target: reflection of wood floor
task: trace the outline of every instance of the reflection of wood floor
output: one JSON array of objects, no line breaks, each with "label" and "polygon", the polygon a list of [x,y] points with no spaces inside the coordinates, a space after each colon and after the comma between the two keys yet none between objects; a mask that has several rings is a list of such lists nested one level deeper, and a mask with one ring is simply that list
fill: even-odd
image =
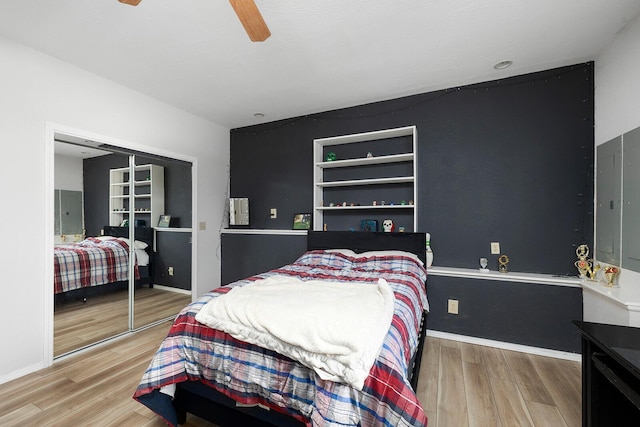
[{"label": "reflection of wood floor", "polygon": [[[73,300],[60,304],[56,304],[54,318],[54,356],[58,356],[74,350],[127,331],[128,325],[128,291],[124,290],[104,295],[90,297],[85,304],[80,301]],[[135,327],[140,327],[167,317],[176,315],[179,311],[191,301],[190,295],[153,288],[142,287],[135,290],[134,318]]]}]

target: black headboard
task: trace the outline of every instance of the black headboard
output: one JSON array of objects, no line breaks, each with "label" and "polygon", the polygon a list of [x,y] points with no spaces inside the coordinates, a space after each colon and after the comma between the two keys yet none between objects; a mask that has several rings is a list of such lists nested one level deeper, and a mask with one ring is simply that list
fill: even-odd
[{"label": "black headboard", "polygon": [[416,254],[425,263],[425,253],[426,233],[401,233],[334,231],[309,231],[307,237],[307,250],[324,249],[350,249],[357,253],[373,250],[400,250]]},{"label": "black headboard", "polygon": [[[135,240],[139,240],[148,244],[150,248],[153,248],[153,228],[149,227],[135,227]],[[103,226],[104,235],[109,236],[128,238],[129,236],[129,227],[107,226]]]}]

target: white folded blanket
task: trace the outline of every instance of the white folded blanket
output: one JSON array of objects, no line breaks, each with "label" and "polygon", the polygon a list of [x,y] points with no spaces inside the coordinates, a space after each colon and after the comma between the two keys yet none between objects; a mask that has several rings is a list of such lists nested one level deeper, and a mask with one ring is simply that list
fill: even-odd
[{"label": "white folded blanket", "polygon": [[305,281],[287,276],[272,276],[231,290],[205,304],[196,316],[196,320],[210,327],[221,330],[240,340],[261,346],[296,360],[315,370],[322,379],[347,383],[358,389],[362,388],[390,326],[394,310],[394,294],[385,279],[379,279],[377,283],[330,282],[317,280]]}]

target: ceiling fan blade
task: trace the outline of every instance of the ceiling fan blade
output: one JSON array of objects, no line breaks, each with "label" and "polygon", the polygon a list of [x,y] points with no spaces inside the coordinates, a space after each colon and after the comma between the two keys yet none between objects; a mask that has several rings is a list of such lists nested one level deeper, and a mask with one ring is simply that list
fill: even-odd
[{"label": "ceiling fan blade", "polygon": [[142,0],[118,0],[119,2],[130,5],[135,6],[137,6],[140,2]]},{"label": "ceiling fan blade", "polygon": [[271,33],[257,7],[254,0],[229,0],[229,1],[251,40],[255,42],[266,40],[271,34]]}]

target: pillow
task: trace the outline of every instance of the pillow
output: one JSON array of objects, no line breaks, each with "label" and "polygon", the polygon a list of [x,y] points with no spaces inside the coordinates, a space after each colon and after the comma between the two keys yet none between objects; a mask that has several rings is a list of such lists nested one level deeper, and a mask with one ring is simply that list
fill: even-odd
[{"label": "pillow", "polygon": [[311,265],[325,266],[340,269],[350,269],[352,266],[352,258],[339,252],[329,252],[322,250],[311,250],[313,251],[308,251],[295,261],[294,264]]},{"label": "pillow", "polygon": [[358,256],[353,250],[349,249],[327,249],[329,250],[325,250],[325,252],[330,253],[339,253],[346,256],[353,258],[357,258]]},{"label": "pillow", "polygon": [[[98,236],[94,238],[97,239],[101,241],[111,240],[116,239],[124,241],[126,244],[130,246],[128,238],[111,236]],[[149,246],[148,245],[147,243],[141,241],[135,240],[134,243],[134,249],[145,249]]]},{"label": "pillow", "polygon": [[426,280],[426,271],[422,261],[413,254],[402,251],[371,251],[359,254],[359,258],[354,260],[352,268],[357,270],[374,271],[380,271],[408,273],[414,274],[423,281]]},{"label": "pillow", "polygon": [[377,257],[392,256],[403,256],[408,257],[413,259],[417,262],[422,266],[425,264],[423,262],[416,254],[409,252],[397,250],[382,250],[380,251],[369,251],[361,253],[356,255],[357,258],[364,258],[373,256]]}]

